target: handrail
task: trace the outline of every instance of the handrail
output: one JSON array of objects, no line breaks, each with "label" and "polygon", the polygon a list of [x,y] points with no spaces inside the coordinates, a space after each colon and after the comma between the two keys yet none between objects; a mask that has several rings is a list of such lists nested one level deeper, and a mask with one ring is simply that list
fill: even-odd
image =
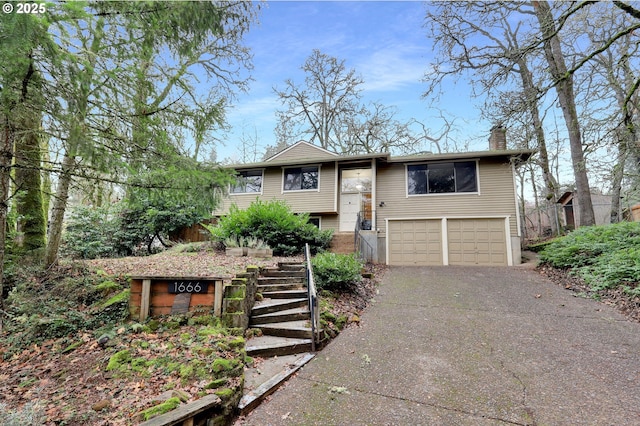
[{"label": "handrail", "polygon": [[310,316],[311,327],[312,331],[312,352],[315,352],[316,348],[316,343],[319,321],[319,314],[317,292],[313,275],[313,270],[311,262],[311,256],[309,244],[305,243],[305,253],[306,275]]},{"label": "handrail", "polygon": [[[354,235],[354,248],[355,252],[362,260],[367,262],[372,260],[374,250],[370,243],[365,239],[361,237],[360,232],[362,229],[361,222],[362,224],[362,219],[361,212],[357,212],[357,217]],[[364,242],[366,246],[366,253],[363,253],[362,246],[362,242]]]}]

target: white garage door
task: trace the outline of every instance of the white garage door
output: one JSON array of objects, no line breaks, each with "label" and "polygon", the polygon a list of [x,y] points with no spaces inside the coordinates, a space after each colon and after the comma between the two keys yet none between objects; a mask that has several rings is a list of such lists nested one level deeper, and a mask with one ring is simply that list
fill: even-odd
[{"label": "white garage door", "polygon": [[389,265],[443,265],[442,246],[442,231],[441,220],[401,220],[401,221],[388,221],[388,231],[389,245],[388,243],[389,257]]},{"label": "white garage door", "polygon": [[450,265],[507,265],[507,249],[504,219],[448,219],[447,223],[448,235],[448,256]]}]

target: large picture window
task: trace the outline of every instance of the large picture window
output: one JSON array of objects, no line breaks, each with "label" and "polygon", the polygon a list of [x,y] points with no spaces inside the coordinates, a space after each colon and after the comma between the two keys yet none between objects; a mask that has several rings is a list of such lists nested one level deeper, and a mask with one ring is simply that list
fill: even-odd
[{"label": "large picture window", "polygon": [[318,190],[318,181],[319,171],[317,166],[310,167],[288,168],[284,170],[284,182],[283,187],[284,191],[307,190]]},{"label": "large picture window", "polygon": [[262,193],[262,186],[263,174],[262,170],[254,170],[252,171],[242,171],[238,172],[236,179],[236,183],[231,186],[231,193],[235,194],[254,193]]},{"label": "large picture window", "polygon": [[475,161],[469,161],[465,162],[437,163],[414,165],[407,166],[407,190],[409,195],[434,194],[477,192],[477,170]]}]

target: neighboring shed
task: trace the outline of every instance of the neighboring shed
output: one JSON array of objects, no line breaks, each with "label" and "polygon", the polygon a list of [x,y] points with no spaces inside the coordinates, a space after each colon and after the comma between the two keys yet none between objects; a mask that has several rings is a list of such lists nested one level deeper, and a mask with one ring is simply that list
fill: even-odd
[{"label": "neighboring shed", "polygon": [[[580,226],[580,207],[578,203],[578,199],[575,195],[575,191],[567,191],[558,199],[557,203],[561,205],[562,209],[562,217],[564,220],[565,226],[569,229],[574,229]],[[611,195],[591,194],[591,198],[594,210],[596,225],[610,224],[610,218],[612,199]]]}]

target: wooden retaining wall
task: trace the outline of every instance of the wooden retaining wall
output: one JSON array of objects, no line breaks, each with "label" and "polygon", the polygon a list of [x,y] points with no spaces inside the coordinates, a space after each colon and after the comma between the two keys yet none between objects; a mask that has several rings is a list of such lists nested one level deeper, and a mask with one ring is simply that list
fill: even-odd
[{"label": "wooden retaining wall", "polygon": [[143,321],[148,317],[191,312],[200,307],[209,307],[214,309],[214,314],[218,316],[222,315],[223,287],[223,282],[230,277],[171,277],[149,276],[133,276],[131,280],[131,285],[129,305],[130,317]]}]

